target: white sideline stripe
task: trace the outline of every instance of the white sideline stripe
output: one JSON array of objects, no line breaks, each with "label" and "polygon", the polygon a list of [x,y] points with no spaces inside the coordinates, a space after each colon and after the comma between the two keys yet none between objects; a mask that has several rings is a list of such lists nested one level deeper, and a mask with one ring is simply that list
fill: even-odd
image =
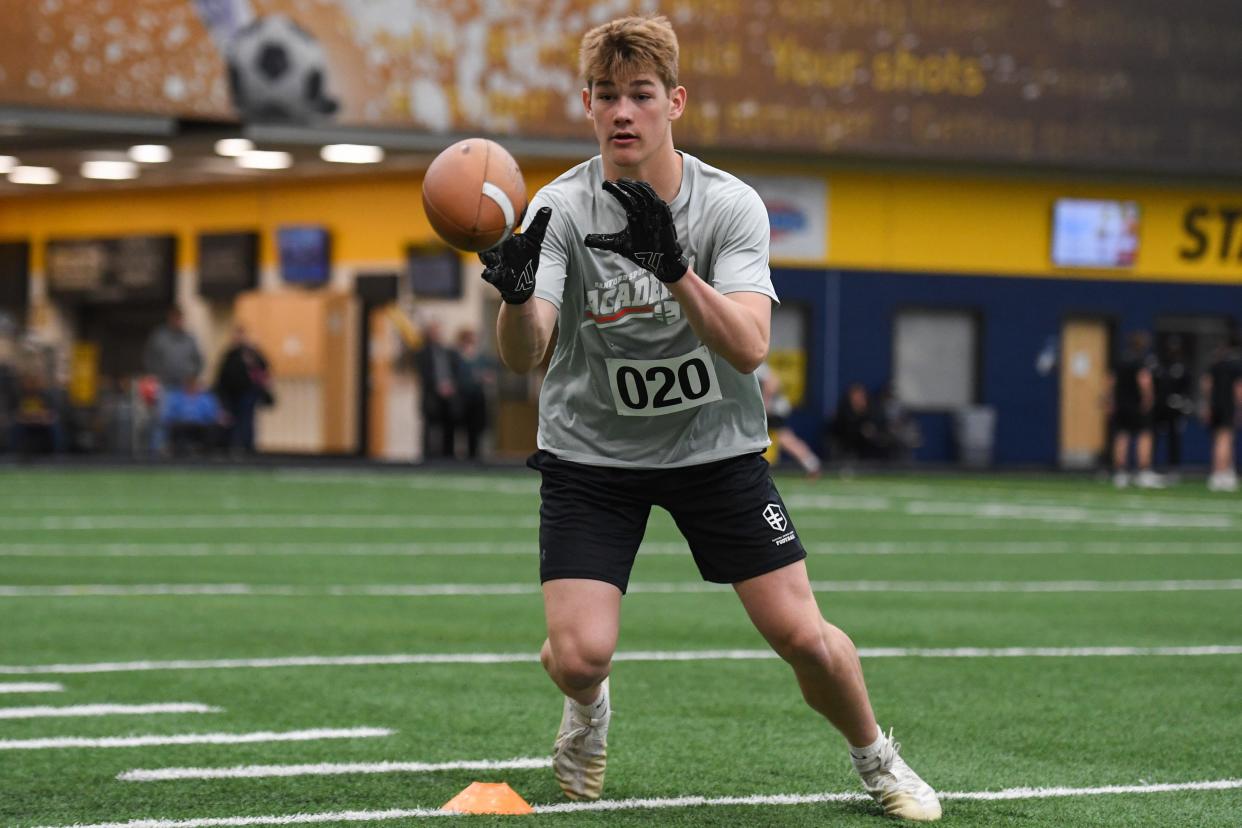
[{"label": "white sideline stripe", "polygon": [[[280,557],[284,556],[379,557],[531,556],[537,548],[537,538],[532,535],[530,542],[436,542],[430,543],[356,542],[342,543],[315,541],[300,543],[113,543],[72,545],[32,543],[0,543],[0,557],[91,558],[164,557]],[[1114,556],[1242,555],[1242,544],[1222,542],[1100,541],[1021,541],[997,542],[974,540],[948,541],[920,541],[916,540],[814,543],[803,541],[809,553],[848,556],[951,555],[1063,555],[1072,554]],[[680,556],[688,554],[686,542],[652,542],[641,545],[640,556]]]},{"label": "white sideline stripe", "polygon": [[1011,503],[972,503],[916,501],[905,504],[903,511],[910,515],[962,516],[984,518],[1001,518],[1021,521],[1025,520],[1058,523],[1080,523],[1133,528],[1168,527],[1208,529],[1234,528],[1237,524],[1231,516],[1216,514],[1174,514],[1154,511],[1123,513],[1100,510],[1096,511],[1078,506],[1042,506]]},{"label": "white sideline stripe", "polygon": [[[446,584],[390,584],[334,585],[311,587],[288,585],[217,584],[167,584],[121,585],[98,584],[35,586],[0,586],[0,598],[85,597],[235,596],[258,597],[420,597],[530,595],[541,594],[540,585],[528,583]],[[812,590],[822,593],[1099,593],[1242,591],[1242,579],[1214,580],[1153,580],[1119,581],[1086,580],[1064,581],[900,581],[886,580],[864,581],[811,581]],[[658,594],[694,594],[731,592],[729,585],[689,581],[685,582],[637,582],[629,585],[629,593]]]},{"label": "white sideline stripe", "polygon": [[66,517],[0,517],[0,530],[29,531],[165,530],[170,529],[206,530],[235,529],[456,529],[472,531],[482,528],[538,528],[538,516],[506,516],[469,514],[436,516],[376,514],[352,514],[318,515],[292,514],[211,515],[195,513],[178,515],[131,514]]},{"label": "white sideline stripe", "polygon": [[156,769],[137,769],[123,772],[116,777],[120,781],[142,782],[195,779],[256,778],[358,774],[423,773],[452,770],[479,770],[534,769],[552,767],[551,757],[520,757],[506,760],[465,760],[436,763],[413,762],[349,763],[329,763],[290,765],[256,765],[215,768],[176,767]]},{"label": "white sideline stripe", "polygon": [[[506,664],[539,662],[538,653],[410,653],[406,654],[330,656],[302,656],[241,659],[183,660],[31,665],[0,665],[0,675],[77,674],[213,669],[266,669],[271,668],[456,664]],[[1116,646],[1089,647],[927,648],[859,648],[859,655],[865,658],[987,658],[1036,657],[1184,657],[1242,655],[1242,645],[1205,645],[1176,647],[1138,647]],[[645,662],[666,662],[732,660],[769,660],[778,657],[770,650],[731,649],[727,650],[661,651],[624,651],[614,654],[614,661]]]},{"label": "white sideline stripe", "polygon": [[[465,816],[458,813],[428,808],[374,811],[347,811],[259,816],[218,817],[181,820],[140,819],[124,822],[77,824],[72,828],[240,828],[253,825],[286,825],[334,822],[371,822],[403,819]],[[699,807],[738,806],[786,806],[838,802],[871,801],[865,793],[841,793],[756,795],[727,797],[686,796],[669,798],[643,798],[535,805],[532,810],[538,814]],[[1199,782],[1135,785],[1118,785],[1089,788],[1015,788],[992,791],[940,792],[940,800],[993,801],[1196,791],[1229,790],[1242,788],[1242,778]],[[67,828],[67,826],[42,826],[39,828]]]},{"label": "white sideline stripe", "polygon": [[52,706],[43,706],[0,708],[0,719],[50,718],[71,717],[93,717],[115,715],[138,715],[176,713],[215,713],[222,712],[221,708],[194,703],[165,703],[138,705],[106,704],[75,705],[58,707]]},{"label": "white sideline stripe", "polygon": [[20,740],[0,740],[0,750],[64,749],[71,748],[120,748],[177,745],[194,745],[203,744],[222,745],[323,740],[330,739],[375,738],[394,735],[396,731],[384,728],[353,728],[349,729],[317,729],[298,731],[234,733],[215,733],[93,738],[79,737],[60,737]]},{"label": "white sideline stripe", "polygon": [[36,693],[53,692],[63,692],[65,688],[61,683],[22,683],[0,683],[0,694]]},{"label": "white sideline stripe", "polygon": [[285,482],[300,483],[363,485],[394,489],[408,488],[441,491],[449,490],[482,493],[538,495],[539,481],[514,478],[491,479],[481,476],[457,475],[406,475],[387,477],[368,476],[364,473],[320,472],[290,472],[275,473],[274,480]]}]

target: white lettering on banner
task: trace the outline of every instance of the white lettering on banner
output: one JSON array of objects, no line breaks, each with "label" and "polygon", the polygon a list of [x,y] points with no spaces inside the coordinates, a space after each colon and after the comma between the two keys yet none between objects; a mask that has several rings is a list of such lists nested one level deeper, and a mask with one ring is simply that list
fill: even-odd
[{"label": "white lettering on banner", "polygon": [[659,360],[638,360],[606,359],[616,411],[623,416],[658,416],[683,411],[722,399],[712,357],[705,345],[683,356]]}]

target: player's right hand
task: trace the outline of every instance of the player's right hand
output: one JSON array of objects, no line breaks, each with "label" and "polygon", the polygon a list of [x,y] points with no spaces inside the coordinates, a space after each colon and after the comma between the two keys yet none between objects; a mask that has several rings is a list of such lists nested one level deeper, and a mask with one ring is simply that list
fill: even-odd
[{"label": "player's right hand", "polygon": [[479,254],[485,269],[482,275],[484,280],[496,287],[505,303],[513,305],[524,304],[533,295],[535,287],[535,275],[538,269],[542,245],[552,210],[545,206],[538,211],[523,233],[512,235],[501,243]]}]

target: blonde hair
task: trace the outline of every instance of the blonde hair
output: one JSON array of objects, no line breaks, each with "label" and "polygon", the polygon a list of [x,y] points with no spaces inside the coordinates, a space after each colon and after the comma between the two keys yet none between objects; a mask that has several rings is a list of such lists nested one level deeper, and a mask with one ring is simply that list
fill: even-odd
[{"label": "blonde hair", "polygon": [[678,85],[679,44],[675,33],[666,16],[633,16],[612,21],[590,30],[583,37],[579,54],[580,71],[588,87],[605,80],[617,81],[644,72],[651,72],[658,76],[669,91]]}]

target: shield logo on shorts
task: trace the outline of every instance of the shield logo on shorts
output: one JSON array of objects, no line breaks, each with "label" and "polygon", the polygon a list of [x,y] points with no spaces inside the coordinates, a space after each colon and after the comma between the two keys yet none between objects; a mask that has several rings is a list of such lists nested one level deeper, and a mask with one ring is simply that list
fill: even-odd
[{"label": "shield logo on shorts", "polygon": [[770,503],[766,507],[763,513],[763,517],[775,531],[782,532],[787,528],[788,522],[782,508],[779,504]]}]

